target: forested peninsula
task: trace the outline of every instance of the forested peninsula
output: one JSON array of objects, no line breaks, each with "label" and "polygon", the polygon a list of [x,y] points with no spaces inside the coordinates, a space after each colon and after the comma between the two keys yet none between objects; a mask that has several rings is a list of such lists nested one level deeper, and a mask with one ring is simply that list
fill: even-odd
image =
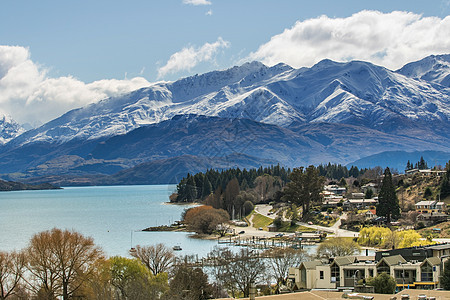
[{"label": "forested peninsula", "polygon": [[21,182],[6,181],[0,180],[0,191],[10,191],[31,190],[44,190],[61,189],[61,188],[48,183],[44,183],[35,185],[20,183]]}]

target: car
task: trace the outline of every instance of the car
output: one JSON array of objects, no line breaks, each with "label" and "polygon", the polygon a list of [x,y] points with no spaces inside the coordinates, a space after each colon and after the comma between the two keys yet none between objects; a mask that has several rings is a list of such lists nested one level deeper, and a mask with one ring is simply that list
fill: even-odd
[{"label": "car", "polygon": [[244,234],[245,232],[246,231],[241,231],[237,234]]},{"label": "car", "polygon": [[283,233],[279,233],[274,236],[276,237],[282,237],[285,235]]},{"label": "car", "polygon": [[314,224],[310,221],[306,224],[312,225]]},{"label": "car", "polygon": [[262,231],[264,229],[261,227],[259,227],[258,230]]}]

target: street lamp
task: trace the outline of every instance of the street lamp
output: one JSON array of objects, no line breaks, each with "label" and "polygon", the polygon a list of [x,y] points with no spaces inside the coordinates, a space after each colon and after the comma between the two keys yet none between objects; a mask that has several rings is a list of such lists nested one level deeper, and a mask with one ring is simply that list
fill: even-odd
[{"label": "street lamp", "polygon": [[354,274],[354,291],[356,288],[356,276],[359,271],[360,270],[356,270]]},{"label": "street lamp", "polygon": [[399,261],[399,265],[402,266],[402,280],[403,284],[402,286],[402,290],[404,290],[405,286],[405,279],[404,266],[401,261]]}]

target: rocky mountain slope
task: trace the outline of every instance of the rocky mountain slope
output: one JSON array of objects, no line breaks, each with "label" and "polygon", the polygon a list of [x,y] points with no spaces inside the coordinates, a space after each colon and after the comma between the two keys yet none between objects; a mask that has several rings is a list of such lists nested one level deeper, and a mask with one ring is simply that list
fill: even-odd
[{"label": "rocky mountain slope", "polygon": [[385,151],[419,151],[430,150],[450,152],[450,89],[447,83],[449,71],[449,55],[429,57],[394,71],[362,61],[341,63],[325,60],[310,68],[295,69],[283,64],[268,67],[258,62],[247,63],[224,71],[217,71],[185,78],[174,82],[160,82],[120,97],[106,99],[79,109],[73,110],[42,126],[24,133],[0,147],[0,170],[4,173],[16,173],[20,176],[111,174],[146,162],[166,160],[175,157],[210,157],[221,158],[237,153],[290,166],[335,162],[344,164]]},{"label": "rocky mountain slope", "polygon": [[[440,77],[428,75],[421,63],[411,64],[396,72],[367,62],[357,61],[342,63],[325,60],[310,68],[294,69],[284,64],[268,67],[258,62],[249,63],[223,71],[217,71],[172,82],[160,82],[120,97],[107,99],[85,107],[71,111],[39,128],[28,132],[13,141],[14,146],[39,141],[63,143],[75,139],[94,139],[126,133],[136,128],[170,119],[175,115],[190,114],[213,116],[228,118],[245,118],[264,123],[287,127],[294,121],[310,123],[321,122],[358,125],[387,132],[395,131],[397,123],[421,121],[426,122],[448,123],[450,118],[450,90],[441,84],[433,84],[444,75],[447,65],[435,63],[431,68],[435,74],[439,73]],[[438,73],[439,65],[443,71]]]}]

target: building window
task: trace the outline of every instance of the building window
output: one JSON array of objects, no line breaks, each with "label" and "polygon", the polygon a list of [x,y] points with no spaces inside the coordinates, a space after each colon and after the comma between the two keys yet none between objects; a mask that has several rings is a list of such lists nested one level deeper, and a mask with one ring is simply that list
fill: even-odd
[{"label": "building window", "polygon": [[431,266],[427,263],[421,267],[421,281],[424,281],[429,282],[433,281],[433,270]]},{"label": "building window", "polygon": [[336,282],[339,282],[340,280],[340,273],[339,266],[335,263],[331,265],[331,277],[332,277],[336,278]]},{"label": "building window", "polygon": [[400,279],[405,278],[406,275],[404,274],[407,273],[403,270],[395,270],[395,277],[396,279]]},{"label": "building window", "polygon": [[383,261],[382,261],[377,268],[377,273],[380,274],[384,272],[388,274],[390,274],[390,267]]},{"label": "building window", "polygon": [[323,280],[324,278],[324,271],[320,271],[320,279]]},{"label": "building window", "polygon": [[306,283],[306,270],[307,269],[303,268],[301,270],[301,283],[302,281],[305,285]]},{"label": "building window", "polygon": [[373,270],[371,269],[369,269],[369,277],[374,277],[373,272]]}]

